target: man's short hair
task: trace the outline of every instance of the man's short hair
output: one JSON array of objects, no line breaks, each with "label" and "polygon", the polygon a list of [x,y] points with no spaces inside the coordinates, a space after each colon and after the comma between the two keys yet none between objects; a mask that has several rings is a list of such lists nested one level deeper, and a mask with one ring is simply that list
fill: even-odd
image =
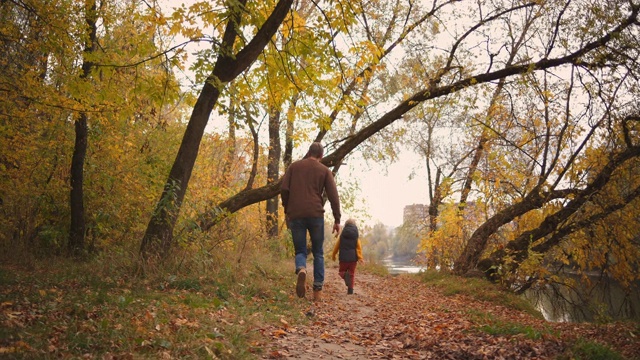
[{"label": "man's short hair", "polygon": [[323,157],[324,150],[322,144],[319,142],[313,142],[310,146],[308,151],[304,158],[306,158],[310,157],[321,158]]}]

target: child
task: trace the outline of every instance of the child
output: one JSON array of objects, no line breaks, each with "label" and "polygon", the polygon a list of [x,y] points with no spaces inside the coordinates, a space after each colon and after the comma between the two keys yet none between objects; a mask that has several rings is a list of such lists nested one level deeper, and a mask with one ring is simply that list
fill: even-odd
[{"label": "child", "polygon": [[344,279],[345,284],[348,288],[347,294],[353,294],[353,290],[355,277],[355,271],[357,263],[364,263],[364,259],[362,255],[361,243],[359,239],[358,228],[356,227],[355,220],[350,219],[345,222],[345,225],[334,247],[331,259],[336,260],[336,255],[339,251],[339,276]]}]

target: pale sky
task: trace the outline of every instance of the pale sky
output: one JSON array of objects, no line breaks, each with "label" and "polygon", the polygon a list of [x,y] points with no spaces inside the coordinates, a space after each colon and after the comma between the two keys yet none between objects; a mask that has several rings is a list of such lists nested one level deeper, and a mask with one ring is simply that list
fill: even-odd
[{"label": "pale sky", "polygon": [[[395,163],[388,165],[370,163],[368,167],[363,161],[356,159],[354,155],[347,160],[347,165],[340,170],[338,177],[350,177],[354,180],[358,180],[360,186],[359,201],[356,206],[369,214],[370,218],[364,223],[373,225],[379,222],[389,226],[401,226],[403,219],[403,210],[406,205],[417,204],[428,204],[428,193],[425,167],[421,165],[422,161],[418,156],[407,151],[403,151]],[[343,215],[345,220],[350,216],[349,212],[344,208]],[[339,187],[339,191],[345,190]],[[410,179],[412,172],[414,176]]]}]

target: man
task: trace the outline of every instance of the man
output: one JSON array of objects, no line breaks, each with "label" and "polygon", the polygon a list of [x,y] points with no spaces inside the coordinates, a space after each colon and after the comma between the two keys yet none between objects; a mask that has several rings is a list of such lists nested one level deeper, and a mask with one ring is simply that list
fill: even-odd
[{"label": "man", "polygon": [[318,142],[313,142],[304,158],[291,164],[286,171],[281,186],[281,196],[287,222],[292,235],[295,252],[295,265],[297,277],[296,292],[297,296],[301,298],[305,296],[306,288],[307,230],[311,239],[314,271],[313,294],[314,301],[320,301],[324,279],[324,255],[323,251],[324,233],[324,209],[323,192],[325,192],[331,205],[334,219],[333,232],[337,234],[340,230],[340,207],[338,193],[332,172],[320,162],[324,151],[322,145]]}]

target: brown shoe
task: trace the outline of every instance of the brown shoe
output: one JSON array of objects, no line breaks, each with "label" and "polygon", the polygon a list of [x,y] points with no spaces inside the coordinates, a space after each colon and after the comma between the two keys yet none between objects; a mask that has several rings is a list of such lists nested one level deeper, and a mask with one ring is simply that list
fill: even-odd
[{"label": "brown shoe", "polygon": [[304,268],[300,268],[297,275],[296,293],[299,298],[303,298],[305,297],[306,287],[306,271]]},{"label": "brown shoe", "polygon": [[318,290],[314,289],[313,292],[313,301],[316,302],[320,302],[322,299],[322,290]]}]

